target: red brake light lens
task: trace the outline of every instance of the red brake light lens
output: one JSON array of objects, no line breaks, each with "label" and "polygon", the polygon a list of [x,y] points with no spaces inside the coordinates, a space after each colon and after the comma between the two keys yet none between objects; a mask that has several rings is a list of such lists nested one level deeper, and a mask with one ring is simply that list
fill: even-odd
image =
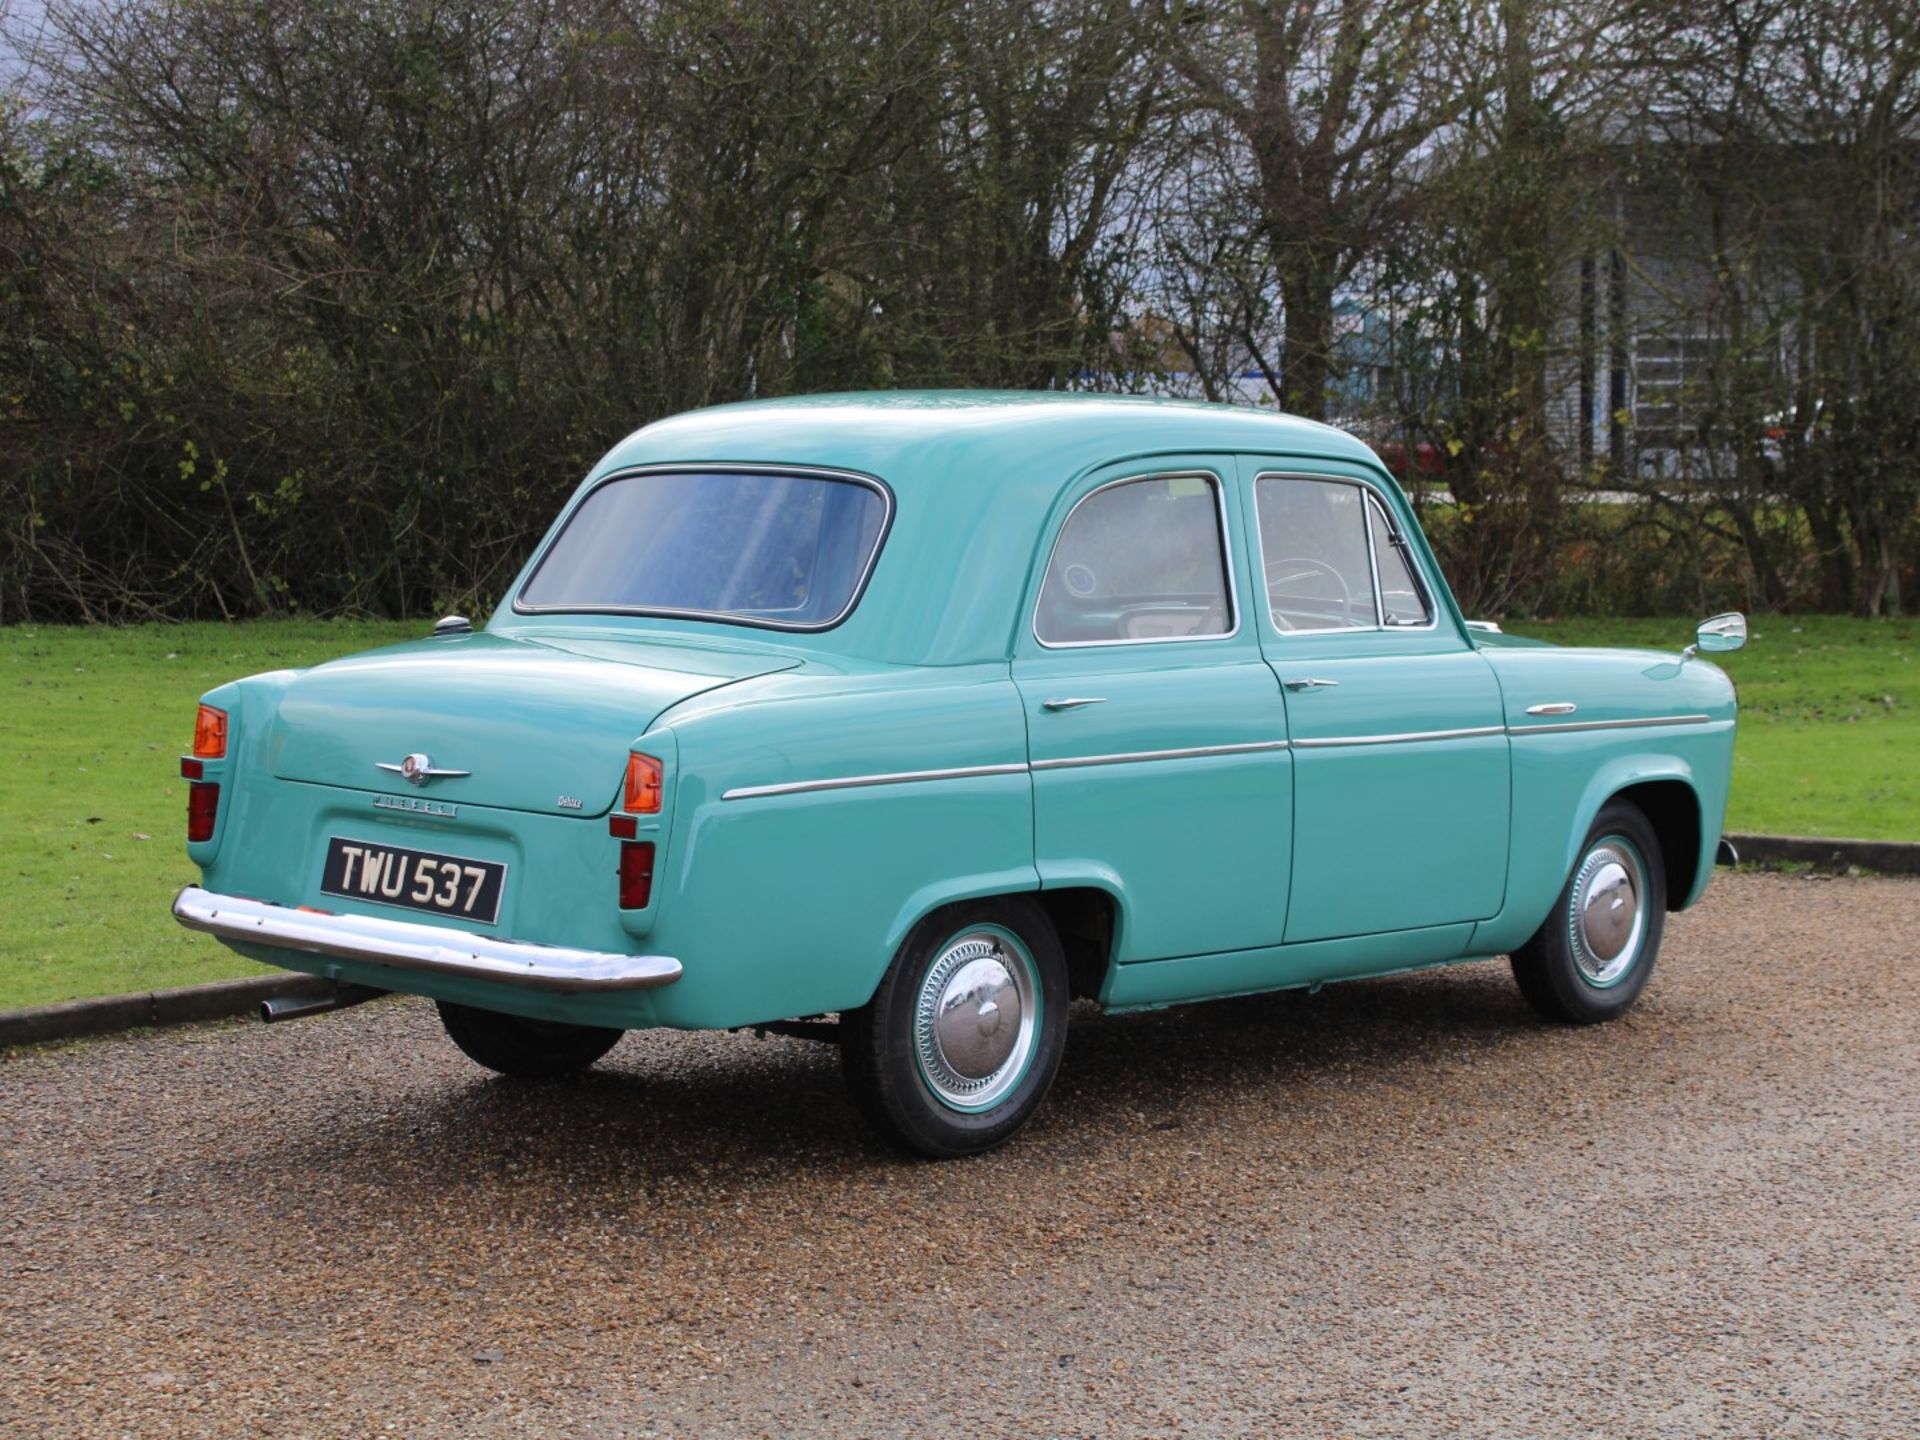
[{"label": "red brake light lens", "polygon": [[650,902],[655,860],[655,844],[648,842],[623,842],[620,847],[619,882],[619,904],[621,909],[645,909]]},{"label": "red brake light lens", "polygon": [[636,814],[657,814],[661,810],[663,769],[660,761],[644,754],[631,753],[625,779],[623,810]]},{"label": "red brake light lens", "polygon": [[205,759],[216,759],[225,757],[227,747],[228,717],[224,711],[202,704],[197,712],[192,751],[192,755]]},{"label": "red brake light lens", "polygon": [[188,813],[188,840],[196,843],[213,839],[221,786],[213,783],[194,783],[189,788]]}]

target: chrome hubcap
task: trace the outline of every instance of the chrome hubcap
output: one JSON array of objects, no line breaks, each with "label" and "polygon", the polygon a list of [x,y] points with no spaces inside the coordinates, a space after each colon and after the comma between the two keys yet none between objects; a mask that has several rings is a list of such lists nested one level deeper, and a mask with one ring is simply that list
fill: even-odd
[{"label": "chrome hubcap", "polygon": [[1575,875],[1569,921],[1574,956],[1588,982],[1597,987],[1611,986],[1625,976],[1636,962],[1645,930],[1646,871],[1636,847],[1622,837],[1609,836],[1596,843],[1584,857]]},{"label": "chrome hubcap", "polygon": [[944,1105],[966,1111],[984,1111],[1000,1101],[1024,1078],[1035,1045],[1037,1001],[1035,967],[1022,946],[1007,933],[982,928],[953,938],[934,960],[921,984],[915,1011],[915,1053],[923,1078]]}]

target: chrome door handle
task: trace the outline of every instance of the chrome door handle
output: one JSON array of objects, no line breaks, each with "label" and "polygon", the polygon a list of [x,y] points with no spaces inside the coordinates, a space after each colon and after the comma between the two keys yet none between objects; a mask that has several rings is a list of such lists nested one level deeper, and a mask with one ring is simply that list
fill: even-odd
[{"label": "chrome door handle", "polygon": [[1526,714],[1530,716],[1540,716],[1563,715],[1575,713],[1578,707],[1574,702],[1549,702],[1526,707]]},{"label": "chrome door handle", "polygon": [[1047,699],[1042,702],[1043,709],[1052,712],[1064,711],[1104,703],[1105,697],[1059,697]]},{"label": "chrome door handle", "polygon": [[1283,683],[1287,689],[1298,691],[1327,687],[1337,687],[1339,681],[1315,677],[1299,677],[1286,679]]}]

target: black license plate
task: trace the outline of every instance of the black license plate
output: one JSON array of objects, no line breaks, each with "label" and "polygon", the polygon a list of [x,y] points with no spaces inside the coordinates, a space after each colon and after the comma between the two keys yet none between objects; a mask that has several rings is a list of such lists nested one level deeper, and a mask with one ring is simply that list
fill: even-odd
[{"label": "black license plate", "polygon": [[334,836],[329,838],[320,888],[325,894],[492,924],[497,920],[506,874],[506,865]]}]

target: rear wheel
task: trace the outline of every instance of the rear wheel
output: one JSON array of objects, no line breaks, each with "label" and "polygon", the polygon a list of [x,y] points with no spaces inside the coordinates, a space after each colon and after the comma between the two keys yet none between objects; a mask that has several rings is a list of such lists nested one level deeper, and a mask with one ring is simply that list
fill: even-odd
[{"label": "rear wheel", "polygon": [[844,1069],[856,1103],[883,1132],[902,1145],[932,1158],[950,1158],[986,1150],[1008,1139],[1029,1120],[1053,1082],[1063,1052],[1068,1002],[1066,965],[1061,946],[1044,912],[1025,897],[1005,897],[947,907],[922,921],[906,939],[869,1004],[842,1016]]},{"label": "rear wheel", "polygon": [[1511,956],[1512,971],[1526,1000],[1546,1018],[1573,1023],[1593,1023],[1613,1018],[1631,1008],[1650,977],[1661,941],[1666,910],[1665,869],[1658,838],[1640,809],[1618,800],[1601,809],[1551,913],[1531,939]]},{"label": "rear wheel", "polygon": [[603,1056],[622,1038],[623,1030],[531,1019],[439,1000],[437,1006],[446,1033],[463,1053],[479,1064],[505,1075],[526,1079],[549,1078],[587,1068]]}]

